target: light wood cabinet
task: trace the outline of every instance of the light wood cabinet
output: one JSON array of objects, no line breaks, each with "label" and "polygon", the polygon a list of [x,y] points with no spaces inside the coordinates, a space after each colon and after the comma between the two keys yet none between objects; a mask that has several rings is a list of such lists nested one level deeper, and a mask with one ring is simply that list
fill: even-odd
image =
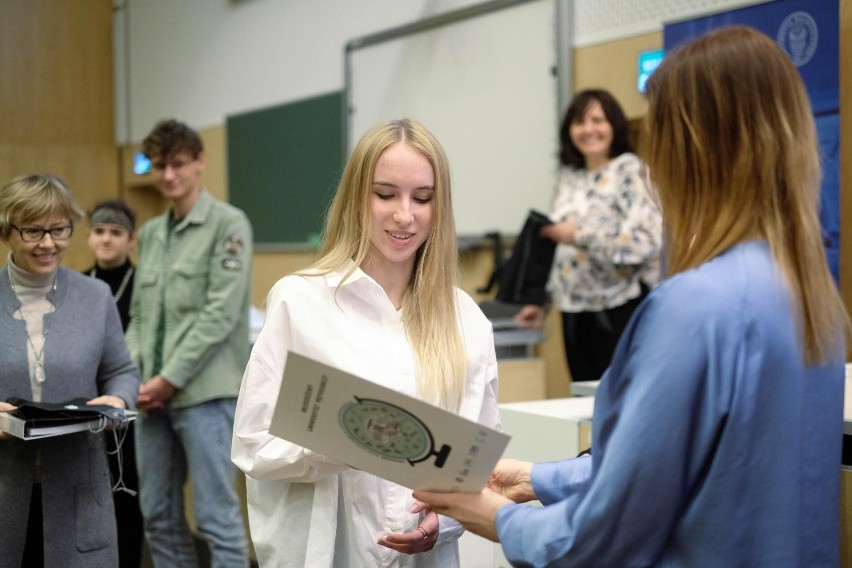
[{"label": "light wood cabinet", "polygon": [[498,360],[498,373],[499,379],[498,402],[503,403],[547,399],[545,360],[540,357],[531,357],[529,358],[506,359]]}]

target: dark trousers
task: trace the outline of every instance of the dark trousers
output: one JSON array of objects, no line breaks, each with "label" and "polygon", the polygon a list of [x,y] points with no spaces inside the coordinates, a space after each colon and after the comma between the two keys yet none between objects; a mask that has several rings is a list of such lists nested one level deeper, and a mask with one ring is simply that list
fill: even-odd
[{"label": "dark trousers", "polygon": [[22,564],[22,568],[44,568],[44,541],[43,524],[42,501],[42,492],[40,483],[35,483],[32,488],[32,492],[30,500],[30,507],[24,552]]},{"label": "dark trousers", "polygon": [[135,442],[134,423],[127,425],[127,430],[119,452],[117,442],[112,431],[104,433],[112,479],[114,484],[121,478],[125,487],[138,493],[133,495],[124,491],[113,492],[117,529],[119,560],[119,568],[139,568],[141,563],[144,538],[143,518],[140,510],[138,492],[139,486],[135,455]]},{"label": "dark trousers", "polygon": [[637,297],[618,307],[595,312],[562,313],[563,334],[566,358],[571,377],[573,382],[599,380],[608,367],[620,336],[636,308],[650,290],[643,285],[642,293]]}]

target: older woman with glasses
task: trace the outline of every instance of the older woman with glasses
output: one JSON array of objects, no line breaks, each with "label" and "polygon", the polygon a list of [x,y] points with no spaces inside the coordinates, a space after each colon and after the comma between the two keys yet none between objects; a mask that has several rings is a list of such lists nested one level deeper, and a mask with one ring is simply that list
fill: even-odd
[{"label": "older woman with glasses", "polygon": [[[0,236],[10,249],[6,265],[0,271],[0,412],[16,409],[6,401],[13,398],[52,404],[82,398],[89,403],[127,409],[135,405],[139,382],[138,371],[129,356],[112,294],[107,284],[59,266],[81,212],[62,179],[50,174],[18,177],[0,189]],[[116,566],[118,560],[110,476],[102,433],[88,431],[25,442],[0,431],[0,556],[5,566]]]}]

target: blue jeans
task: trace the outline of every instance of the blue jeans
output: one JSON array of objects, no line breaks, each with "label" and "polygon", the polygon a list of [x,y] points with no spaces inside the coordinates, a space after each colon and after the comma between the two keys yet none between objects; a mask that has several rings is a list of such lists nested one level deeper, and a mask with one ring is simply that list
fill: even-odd
[{"label": "blue jeans", "polygon": [[144,519],[145,534],[154,564],[158,568],[194,568],[198,566],[194,542],[184,512],[184,487],[188,472],[192,488],[194,516],[198,532],[209,546],[212,568],[236,568],[249,566],[248,545],[239,502],[234,486],[236,470],[230,459],[230,450],[236,399],[216,399],[191,407],[175,409],[168,408],[139,413],[136,425],[136,447],[140,503]]}]

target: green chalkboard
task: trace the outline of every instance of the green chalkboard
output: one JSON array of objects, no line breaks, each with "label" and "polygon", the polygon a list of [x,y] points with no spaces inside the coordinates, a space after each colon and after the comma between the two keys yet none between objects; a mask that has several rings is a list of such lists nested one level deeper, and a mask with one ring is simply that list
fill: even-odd
[{"label": "green chalkboard", "polygon": [[336,189],[343,168],[344,144],[342,112],[343,94],[339,91],[299,101],[227,117],[226,123],[228,163],[229,201],[247,214],[253,225],[255,243],[259,245],[302,244],[316,244],[322,229],[326,210]]}]

